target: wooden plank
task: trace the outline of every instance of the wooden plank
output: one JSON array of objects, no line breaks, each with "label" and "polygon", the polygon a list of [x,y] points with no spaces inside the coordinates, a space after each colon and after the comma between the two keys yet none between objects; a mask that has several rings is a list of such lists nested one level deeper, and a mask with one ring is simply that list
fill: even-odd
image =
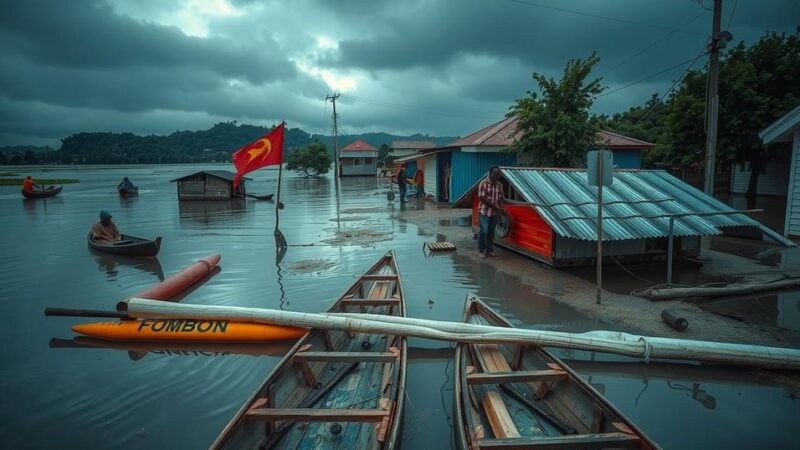
[{"label": "wooden plank", "polygon": [[567,373],[562,370],[536,370],[534,371],[521,371],[501,372],[475,373],[467,375],[467,382],[470,384],[496,384],[539,381],[547,381],[568,379]]},{"label": "wooden plank", "polygon": [[394,306],[399,304],[399,299],[373,298],[354,299],[341,300],[342,305],[347,306]]},{"label": "wooden plank", "polygon": [[318,381],[316,377],[311,369],[307,363],[299,360],[295,358],[295,364],[299,369],[310,388],[317,385]]},{"label": "wooden plank", "polygon": [[385,410],[367,409],[318,409],[308,408],[286,409],[277,409],[258,408],[248,410],[246,414],[247,418],[270,421],[285,421],[310,422],[381,422],[389,412]]},{"label": "wooden plank", "polygon": [[632,448],[640,448],[642,443],[638,437],[622,433],[606,433],[604,434],[583,434],[563,436],[539,437],[508,439],[486,439],[479,441],[479,447],[489,449],[493,448],[506,450],[519,449],[545,449],[549,450],[566,449],[577,449]]},{"label": "wooden plank", "polygon": [[337,362],[376,362],[380,363],[395,362],[397,358],[397,354],[390,352],[304,352],[300,353],[296,353],[293,357],[295,361],[314,361]]},{"label": "wooden plank", "polygon": [[361,278],[362,281],[394,281],[398,280],[399,276],[395,274],[372,274],[368,275],[363,275]]},{"label": "wooden plank", "polygon": [[484,397],[482,402],[485,413],[495,436],[500,439],[521,437],[513,422],[503,400],[501,395],[496,391],[488,391]]}]

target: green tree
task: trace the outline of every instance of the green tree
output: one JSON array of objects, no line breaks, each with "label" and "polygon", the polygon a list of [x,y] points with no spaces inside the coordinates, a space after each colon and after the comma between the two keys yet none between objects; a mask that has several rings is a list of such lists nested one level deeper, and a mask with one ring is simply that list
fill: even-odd
[{"label": "green tree", "polygon": [[588,148],[594,143],[599,126],[597,121],[591,120],[589,111],[597,95],[602,92],[601,77],[586,83],[591,70],[600,60],[594,52],[589,58],[568,60],[561,79],[557,81],[535,72],[531,75],[538,84],[541,97],[536,92],[528,91],[526,96],[516,99],[508,114],[518,119],[517,128],[518,138],[511,150],[529,155],[531,162],[536,165],[544,165],[562,167],[573,167],[583,162]]},{"label": "green tree", "polygon": [[331,163],[331,158],[324,144],[314,143],[302,149],[291,152],[287,159],[287,169],[296,171],[303,174],[307,177],[316,176],[327,173],[329,171]]},{"label": "green tree", "polygon": [[[779,117],[800,103],[800,27],[792,35],[768,33],[749,48],[742,43],[730,49],[720,63],[718,132],[717,141],[717,163],[722,167],[739,163],[749,163],[751,168],[750,182],[747,192],[748,196],[755,196],[759,174],[769,160],[788,160],[788,151],[781,147],[765,147],[761,143],[758,133]],[[687,74],[678,90],[668,104],[666,115],[667,138],[669,149],[664,156],[675,162],[689,164],[703,161],[705,152],[706,70],[697,70]]]}]

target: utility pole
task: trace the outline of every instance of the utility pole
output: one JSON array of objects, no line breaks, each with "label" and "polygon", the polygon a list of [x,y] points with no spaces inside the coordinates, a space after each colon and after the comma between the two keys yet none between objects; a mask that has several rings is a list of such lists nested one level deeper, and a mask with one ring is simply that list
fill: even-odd
[{"label": "utility pole", "polygon": [[336,101],[341,95],[337,94],[326,96],[326,101],[329,100],[332,102],[333,108],[333,112],[332,116],[333,122],[333,150],[335,169],[335,174],[337,186],[338,188],[338,178],[340,177],[339,168],[338,141],[338,125],[337,120],[338,118],[336,110]]},{"label": "utility pole", "polygon": [[720,46],[720,37],[722,0],[714,0],[713,7],[713,19],[711,43],[709,45],[709,77],[707,99],[707,114],[708,120],[706,134],[705,173],[704,184],[704,192],[709,195],[713,196],[714,192],[714,182],[716,166],[716,154],[718,119],[718,83],[719,61],[719,51],[727,42]]}]

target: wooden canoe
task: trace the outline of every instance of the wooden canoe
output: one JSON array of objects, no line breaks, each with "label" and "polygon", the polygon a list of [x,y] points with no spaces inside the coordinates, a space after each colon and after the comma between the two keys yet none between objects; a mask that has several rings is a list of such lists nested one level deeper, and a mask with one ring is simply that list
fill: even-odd
[{"label": "wooden canoe", "polygon": [[118,192],[121,197],[127,197],[131,196],[138,195],[138,188],[139,187],[135,186],[131,188],[117,187]]},{"label": "wooden canoe", "polygon": [[60,193],[64,186],[55,187],[51,186],[46,189],[35,189],[31,191],[27,191],[23,190],[21,192],[23,196],[30,199],[43,198],[47,198],[55,196]]},{"label": "wooden canoe", "polygon": [[[383,334],[353,333],[338,331],[310,330],[288,353],[224,429],[210,447],[216,449],[327,448],[358,449],[398,449],[405,393],[407,346],[405,337]],[[405,302],[400,275],[393,252],[389,252],[356,281],[331,307],[328,312],[355,312],[405,316]]]},{"label": "wooden canoe", "polygon": [[[491,448],[496,449],[544,448],[573,449],[610,449],[627,448],[647,450],[660,448],[626,418],[597,391],[557,358],[536,345],[508,344],[459,344],[455,353],[454,433],[457,447],[463,449]],[[466,302],[463,321],[467,323],[511,327],[509,323],[478,298],[470,296]]]},{"label": "wooden canoe", "polygon": [[121,240],[113,244],[100,243],[93,240],[90,232],[87,236],[88,245],[91,249],[102,252],[111,254],[129,256],[156,256],[160,249],[161,237],[152,240],[126,235],[121,235]]}]

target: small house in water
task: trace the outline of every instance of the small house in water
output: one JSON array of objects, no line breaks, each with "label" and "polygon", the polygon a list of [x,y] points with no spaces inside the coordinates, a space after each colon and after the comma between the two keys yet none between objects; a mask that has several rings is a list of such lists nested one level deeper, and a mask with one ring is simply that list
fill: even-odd
[{"label": "small house in water", "polygon": [[226,200],[234,198],[244,198],[246,193],[245,183],[249,178],[243,177],[240,182],[237,188],[233,188],[234,172],[222,170],[213,170],[209,171],[203,171],[175,179],[170,182],[177,182],[178,200]]},{"label": "small house in water", "polygon": [[[647,261],[664,259],[667,255],[670,216],[683,215],[674,219],[674,250],[687,256],[698,256],[700,249],[700,236],[720,235],[730,229],[746,228],[785,245],[794,245],[775,232],[744,214],[736,214],[734,209],[662,170],[632,170],[616,169],[613,183],[603,189],[603,252],[619,261]],[[587,171],[583,169],[501,167],[506,215],[497,230],[496,244],[556,267],[596,264],[597,240],[597,188],[589,186]],[[473,229],[478,228],[477,187],[482,178],[454,203],[454,207],[471,208]],[[719,215],[703,215],[708,213],[724,213]]]},{"label": "small house in water", "polygon": [[340,150],[339,158],[340,168],[340,176],[377,176],[377,164],[378,150],[374,147],[362,140],[356,140]]}]

